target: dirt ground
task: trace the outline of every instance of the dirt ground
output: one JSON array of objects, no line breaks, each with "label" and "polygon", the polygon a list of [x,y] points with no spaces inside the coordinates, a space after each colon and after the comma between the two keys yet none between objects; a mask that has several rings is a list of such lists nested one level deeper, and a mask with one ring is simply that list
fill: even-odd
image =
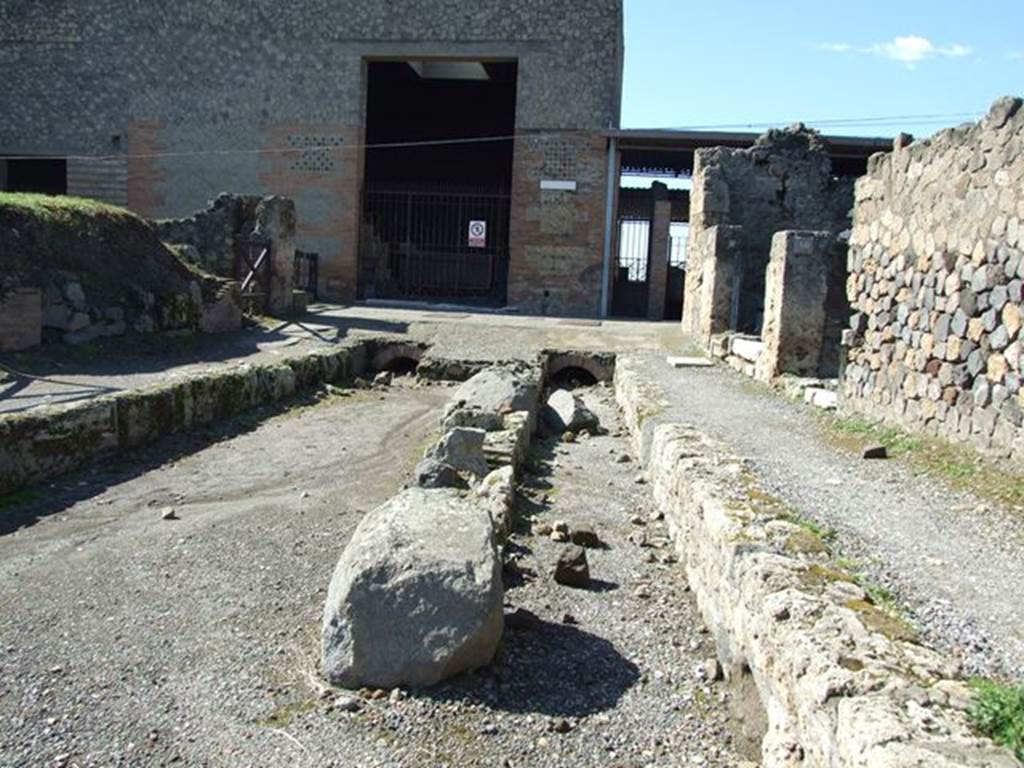
[{"label": "dirt ground", "polygon": [[[438,429],[438,413],[450,390],[445,386],[413,387],[405,380],[387,392],[363,391],[272,417],[231,422],[212,432],[178,439],[91,472],[69,476],[5,511],[7,529],[0,539],[0,765],[12,768],[44,766],[424,766],[735,765],[725,690],[699,677],[699,666],[712,654],[678,566],[672,564],[658,521],[650,517],[625,438],[612,435],[536,448],[523,512],[541,520],[590,521],[609,548],[590,553],[595,588],[584,592],[554,585],[549,573],[560,546],[523,528],[514,544],[529,574],[510,574],[506,611],[526,608],[537,618],[508,628],[501,655],[492,667],[426,693],[402,692],[383,698],[359,698],[359,711],[350,714],[314,683],[320,612],[333,565],[362,515],[398,489]],[[614,431],[617,419],[607,390],[592,390],[593,405]],[[162,519],[170,508],[179,520]]]}]

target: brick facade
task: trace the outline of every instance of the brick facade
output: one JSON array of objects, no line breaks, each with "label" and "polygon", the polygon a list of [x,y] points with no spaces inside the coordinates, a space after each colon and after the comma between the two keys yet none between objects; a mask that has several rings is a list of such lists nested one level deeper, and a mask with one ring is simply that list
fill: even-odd
[{"label": "brick facade", "polygon": [[[295,2],[286,13],[260,13],[254,6],[218,0],[184,0],[171,4],[148,0],[126,6],[119,0],[58,0],[48,4],[45,22],[29,2],[0,5],[0,63],[6,78],[0,93],[0,154],[126,156],[124,176],[73,185],[74,190],[121,201],[148,217],[183,217],[203,208],[221,192],[295,197],[299,221],[298,248],[321,253],[321,287],[326,297],[346,300],[355,296],[367,60],[441,57],[518,62],[516,133],[524,136],[515,157],[509,302],[528,310],[595,315],[598,303],[604,197],[605,145],[598,133],[619,123],[622,61],[622,0],[567,0],[557,3],[498,3],[476,0],[455,4],[441,0]],[[575,179],[576,193],[541,193],[541,178]],[[333,147],[325,163],[323,153],[289,152],[314,139]],[[543,132],[548,143],[530,147]]]}]

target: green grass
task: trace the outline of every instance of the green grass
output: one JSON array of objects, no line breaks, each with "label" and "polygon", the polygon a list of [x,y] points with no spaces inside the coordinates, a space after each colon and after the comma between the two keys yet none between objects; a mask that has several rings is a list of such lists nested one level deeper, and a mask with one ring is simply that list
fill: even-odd
[{"label": "green grass", "polygon": [[64,196],[54,196],[32,193],[0,192],[0,206],[7,206],[24,209],[42,218],[52,220],[66,220],[75,214],[95,215],[102,214],[114,216],[136,217],[132,213],[123,208],[94,200],[83,198]]},{"label": "green grass", "polygon": [[972,724],[981,733],[991,738],[997,743],[1013,751],[1018,760],[1024,761],[1024,686],[1007,685],[988,680],[979,679],[971,682],[977,696],[969,714]]},{"label": "green grass", "polygon": [[827,425],[831,441],[841,447],[857,452],[869,443],[877,442],[885,446],[890,456],[904,461],[916,472],[937,478],[956,491],[968,491],[981,498],[1000,505],[1024,507],[1024,475],[1019,470],[983,456],[969,446],[936,438],[913,436],[897,428],[858,418],[831,418]]}]

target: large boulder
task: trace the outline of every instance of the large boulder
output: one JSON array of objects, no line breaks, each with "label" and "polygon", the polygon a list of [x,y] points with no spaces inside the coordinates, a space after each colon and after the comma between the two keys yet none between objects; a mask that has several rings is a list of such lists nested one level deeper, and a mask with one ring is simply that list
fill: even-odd
[{"label": "large boulder", "polygon": [[454,675],[486,665],[495,655],[503,630],[501,569],[491,518],[484,507],[450,489],[429,490],[411,487],[367,515],[358,526],[334,571],[324,611],[322,629],[322,671],[332,683],[348,688],[428,687]]},{"label": "large boulder", "polygon": [[442,422],[446,429],[457,426],[471,426],[491,431],[503,429],[503,415],[518,411],[527,411],[532,413],[536,408],[539,395],[535,378],[528,369],[510,366],[485,369],[462,384],[452,395],[443,413]]},{"label": "large boulder", "polygon": [[586,407],[581,398],[569,391],[559,389],[550,395],[542,414],[544,424],[550,432],[560,434],[567,431],[572,432],[596,432],[599,426],[598,417]]}]

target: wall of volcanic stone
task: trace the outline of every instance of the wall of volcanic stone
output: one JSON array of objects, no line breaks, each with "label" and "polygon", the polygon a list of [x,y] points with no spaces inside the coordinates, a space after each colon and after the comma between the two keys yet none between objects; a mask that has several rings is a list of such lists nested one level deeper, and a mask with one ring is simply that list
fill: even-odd
[{"label": "wall of volcanic stone", "polygon": [[857,182],[847,290],[853,313],[845,341],[849,348],[843,386],[843,407],[929,433],[969,442],[983,451],[1024,458],[1024,393],[1021,389],[1024,303],[1024,111],[1021,99],[1007,97],[996,102],[982,122],[945,130],[924,141],[897,140],[893,153],[873,157],[868,174]]}]

